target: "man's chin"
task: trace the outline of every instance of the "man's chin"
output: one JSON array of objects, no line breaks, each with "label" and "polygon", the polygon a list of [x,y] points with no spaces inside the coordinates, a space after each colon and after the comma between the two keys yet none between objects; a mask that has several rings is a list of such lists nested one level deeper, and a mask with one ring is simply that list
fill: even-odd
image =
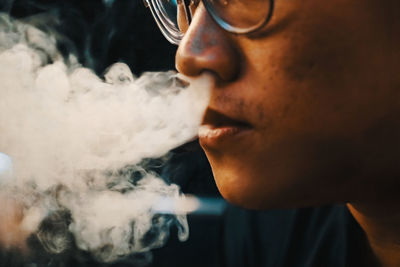
[{"label": "man's chin", "polygon": [[259,184],[257,180],[249,174],[235,172],[233,168],[228,168],[227,166],[221,167],[220,165],[211,163],[216,184],[222,196],[230,203],[234,205],[249,209],[265,210],[266,209],[280,208],[283,205],[282,200],[278,199],[279,194],[274,194],[266,190],[264,186]]},{"label": "man's chin", "polygon": [[308,180],[302,183],[293,176],[289,177],[285,175],[271,174],[269,175],[266,170],[259,172],[255,169],[248,169],[248,166],[230,166],[211,162],[215,181],[219,191],[224,198],[231,204],[248,209],[262,210],[275,209],[283,209],[300,208],[318,206],[331,203],[331,199],[320,192],[314,192],[314,188],[308,185]]}]

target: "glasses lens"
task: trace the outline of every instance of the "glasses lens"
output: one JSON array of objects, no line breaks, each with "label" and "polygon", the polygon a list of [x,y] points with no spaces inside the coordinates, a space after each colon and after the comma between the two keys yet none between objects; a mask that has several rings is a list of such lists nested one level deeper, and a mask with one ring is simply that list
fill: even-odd
[{"label": "glasses lens", "polygon": [[185,5],[183,0],[152,0],[150,6],[157,23],[165,37],[171,42],[177,45],[183,37],[183,33],[188,29],[191,14],[190,13],[190,5]]},{"label": "glasses lens", "polygon": [[155,0],[156,9],[159,11],[160,19],[165,23],[167,27],[178,29],[177,16],[177,1],[175,0]]},{"label": "glasses lens", "polygon": [[229,31],[240,33],[250,32],[259,28],[267,22],[271,14],[273,0],[204,0],[204,3],[208,10],[216,21],[224,28]]}]

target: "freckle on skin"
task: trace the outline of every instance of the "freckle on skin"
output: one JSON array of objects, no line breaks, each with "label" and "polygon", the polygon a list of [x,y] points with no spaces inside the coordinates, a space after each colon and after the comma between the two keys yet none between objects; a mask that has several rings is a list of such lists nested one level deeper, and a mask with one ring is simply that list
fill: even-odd
[{"label": "freckle on skin", "polygon": [[265,116],[264,109],[263,105],[259,104],[258,103],[257,107],[258,121],[263,121]]},{"label": "freckle on skin", "polygon": [[242,113],[246,110],[245,108],[245,104],[243,99],[240,99],[239,104],[238,102],[237,108],[240,113]]}]

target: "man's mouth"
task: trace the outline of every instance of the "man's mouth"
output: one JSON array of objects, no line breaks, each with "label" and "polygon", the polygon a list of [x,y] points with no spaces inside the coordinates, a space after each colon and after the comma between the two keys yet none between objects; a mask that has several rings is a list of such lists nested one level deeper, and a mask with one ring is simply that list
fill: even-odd
[{"label": "man's mouth", "polygon": [[203,122],[199,130],[199,137],[201,145],[207,147],[213,147],[220,146],[226,143],[232,143],[228,140],[232,140],[249,131],[253,128],[250,124],[244,121],[230,117],[214,110],[208,109],[203,119]]}]

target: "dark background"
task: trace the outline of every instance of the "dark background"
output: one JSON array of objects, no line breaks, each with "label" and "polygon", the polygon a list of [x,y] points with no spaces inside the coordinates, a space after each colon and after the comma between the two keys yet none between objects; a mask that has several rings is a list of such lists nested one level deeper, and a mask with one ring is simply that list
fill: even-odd
[{"label": "dark background", "polygon": [[167,42],[157,28],[150,13],[144,6],[142,0],[117,0],[111,5],[106,5],[103,1],[97,0],[1,0],[0,8],[9,12],[14,18],[23,18],[44,31],[60,34],[65,38],[59,37],[59,49],[66,54],[72,52],[78,56],[80,62],[85,66],[94,69],[99,75],[111,64],[117,62],[126,62],[135,74],[139,74],[145,71],[154,71],[174,69],[174,58],[176,47]]}]

